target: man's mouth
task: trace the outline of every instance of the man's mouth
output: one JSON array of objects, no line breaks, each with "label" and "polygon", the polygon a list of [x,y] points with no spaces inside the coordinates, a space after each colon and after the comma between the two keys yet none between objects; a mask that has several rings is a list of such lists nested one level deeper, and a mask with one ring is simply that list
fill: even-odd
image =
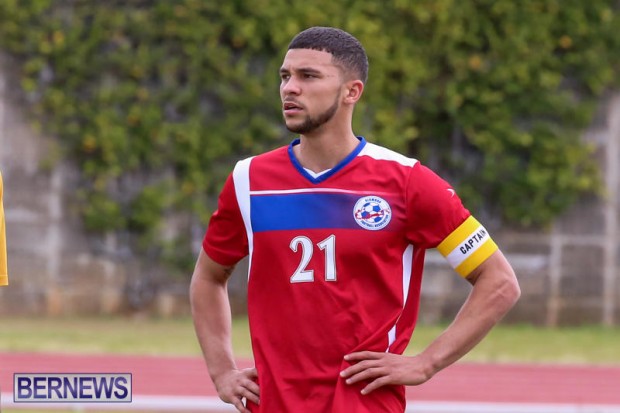
[{"label": "man's mouth", "polygon": [[303,110],[303,107],[295,102],[291,101],[285,101],[283,104],[283,110],[285,114],[293,114],[302,110]]}]

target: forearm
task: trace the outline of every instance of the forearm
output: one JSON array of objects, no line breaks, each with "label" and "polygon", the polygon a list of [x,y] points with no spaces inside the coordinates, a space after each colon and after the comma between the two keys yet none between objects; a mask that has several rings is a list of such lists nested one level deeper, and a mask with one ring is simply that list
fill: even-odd
[{"label": "forearm", "polygon": [[353,364],[341,372],[341,377],[346,379],[347,384],[353,384],[364,380],[371,381],[361,392],[366,394],[382,386],[390,384],[418,385],[427,381],[439,371],[458,360],[480,342],[515,303],[519,295],[519,288],[512,270],[501,254],[497,254],[468,280],[474,284],[474,288],[452,324],[424,350],[414,357],[404,357],[400,355],[367,351],[355,352],[345,356],[345,360]]},{"label": "forearm", "polygon": [[195,275],[192,279],[190,290],[190,297],[193,320],[196,333],[199,343],[211,377],[213,380],[223,373],[236,368],[231,343],[231,311],[225,283],[211,280]]},{"label": "forearm", "polygon": [[[432,375],[455,362],[473,349],[506,314],[513,307],[520,295],[518,284],[512,270],[507,264],[500,267],[502,273],[498,275],[497,272],[481,272],[468,298],[450,326],[427,347],[420,355],[428,364],[429,374]],[[506,260],[501,255],[495,259]]]},{"label": "forearm", "polygon": [[260,391],[257,381],[257,372],[255,368],[239,370],[235,364],[231,341],[231,316],[230,305],[227,292],[227,281],[232,272],[233,266],[226,266],[218,264],[201,251],[194,272],[190,286],[190,299],[193,319],[196,332],[211,378],[221,399],[225,402],[233,404],[238,411],[244,413],[251,413],[244,405],[244,399],[255,404],[260,404]]}]

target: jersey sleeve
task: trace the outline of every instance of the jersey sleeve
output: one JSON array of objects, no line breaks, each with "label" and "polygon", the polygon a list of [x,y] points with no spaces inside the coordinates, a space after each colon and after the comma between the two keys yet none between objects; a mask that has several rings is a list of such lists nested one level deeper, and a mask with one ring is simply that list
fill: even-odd
[{"label": "jersey sleeve", "polygon": [[218,207],[211,218],[203,240],[203,248],[206,254],[213,260],[222,265],[234,265],[240,260],[248,254],[248,243],[247,236],[243,220],[236,196],[234,182],[231,174],[227,179],[218,200]]},{"label": "jersey sleeve", "polygon": [[463,205],[452,186],[428,168],[418,163],[414,166],[410,176],[407,191],[408,226],[407,235],[412,243],[423,248],[437,248],[456,272],[465,278],[474,269],[488,258],[498,248],[487,231],[471,214]]}]

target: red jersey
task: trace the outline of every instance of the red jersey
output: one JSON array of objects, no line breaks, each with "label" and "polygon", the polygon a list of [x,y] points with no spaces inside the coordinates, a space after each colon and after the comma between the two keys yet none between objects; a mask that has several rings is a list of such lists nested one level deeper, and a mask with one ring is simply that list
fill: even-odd
[{"label": "red jersey", "polygon": [[347,385],[338,373],[349,365],[342,358],[348,353],[367,350],[402,354],[409,342],[417,317],[425,249],[437,247],[459,273],[466,275],[497,249],[486,231],[463,206],[451,186],[417,161],[361,139],[357,148],[333,169],[315,178],[296,161],[292,147],[300,142],[239,162],[225,184],[219,199],[218,209],[211,219],[203,244],[206,255],[222,265],[232,265],[249,254],[248,313],[253,349],[261,395],[260,407],[249,403],[251,412],[390,413],[405,412],[404,386],[385,386],[366,395],[359,393],[365,384]]}]

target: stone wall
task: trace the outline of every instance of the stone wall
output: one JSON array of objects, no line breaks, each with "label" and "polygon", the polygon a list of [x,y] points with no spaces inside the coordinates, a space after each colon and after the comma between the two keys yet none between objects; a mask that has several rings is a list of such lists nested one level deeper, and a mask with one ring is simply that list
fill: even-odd
[{"label": "stone wall", "polygon": [[[0,164],[5,182],[4,201],[7,225],[7,240],[9,256],[9,274],[10,286],[0,290],[0,313],[5,314],[55,314],[100,311],[104,312],[115,311],[118,305],[108,296],[112,293],[110,289],[122,276],[116,265],[108,260],[98,257],[71,208],[72,194],[77,178],[70,165],[59,163],[49,166],[56,148],[53,139],[34,132],[20,110],[6,76],[0,70]],[[0,68],[5,68],[4,61],[0,59]]]},{"label": "stone wall", "polygon": [[60,162],[59,146],[54,138],[36,131],[28,120],[15,88],[19,77],[8,70],[12,66],[7,56],[0,53],[0,167],[4,180],[4,205],[6,220],[9,273],[10,286],[0,289],[0,316],[13,314],[36,315],[112,314],[147,311],[168,315],[189,312],[186,284],[171,280],[160,286],[164,271],[151,265],[149,260],[133,255],[113,234],[104,238],[87,233],[82,226],[76,207],[79,173],[70,162]]},{"label": "stone wall", "polygon": [[[53,161],[58,148],[53,138],[34,131],[26,119],[9,80],[18,78],[7,72],[6,56],[0,55],[0,165],[5,181],[5,205],[9,258],[10,287],[0,289],[0,316],[10,314],[38,315],[89,314],[111,314],[132,311],[156,311],[163,315],[188,314],[187,281],[170,283],[160,289],[148,284],[154,270],[147,261],[125,251],[115,237],[99,238],[85,232],[77,215],[75,191],[79,177],[72,164]],[[523,293],[520,302],[508,317],[509,321],[549,325],[587,323],[617,324],[620,317],[620,265],[619,228],[620,94],[602,103],[600,114],[583,138],[597,146],[606,186],[606,198],[584,200],[557,220],[551,228],[533,232],[493,229],[492,234],[513,265],[519,277]],[[434,322],[452,318],[469,292],[469,284],[455,275],[436,252],[430,250],[427,261],[420,315],[422,322]],[[245,304],[246,266],[241,264],[232,279],[230,289],[234,312],[242,312]],[[193,242],[199,247],[199,235]]]},{"label": "stone wall", "polygon": [[[551,228],[528,232],[505,229],[493,229],[492,234],[512,264],[518,276],[522,290],[522,299],[507,317],[511,321],[522,321],[551,326],[571,324],[600,323],[607,325],[617,325],[620,321],[620,227],[618,222],[620,209],[620,95],[615,95],[602,102],[599,114],[583,138],[597,148],[596,156],[600,163],[605,187],[605,196],[601,199],[584,199],[556,220]],[[439,255],[432,251],[427,260],[421,316],[422,320],[430,322],[451,318],[465,298],[469,290],[467,283],[457,279]]]}]

